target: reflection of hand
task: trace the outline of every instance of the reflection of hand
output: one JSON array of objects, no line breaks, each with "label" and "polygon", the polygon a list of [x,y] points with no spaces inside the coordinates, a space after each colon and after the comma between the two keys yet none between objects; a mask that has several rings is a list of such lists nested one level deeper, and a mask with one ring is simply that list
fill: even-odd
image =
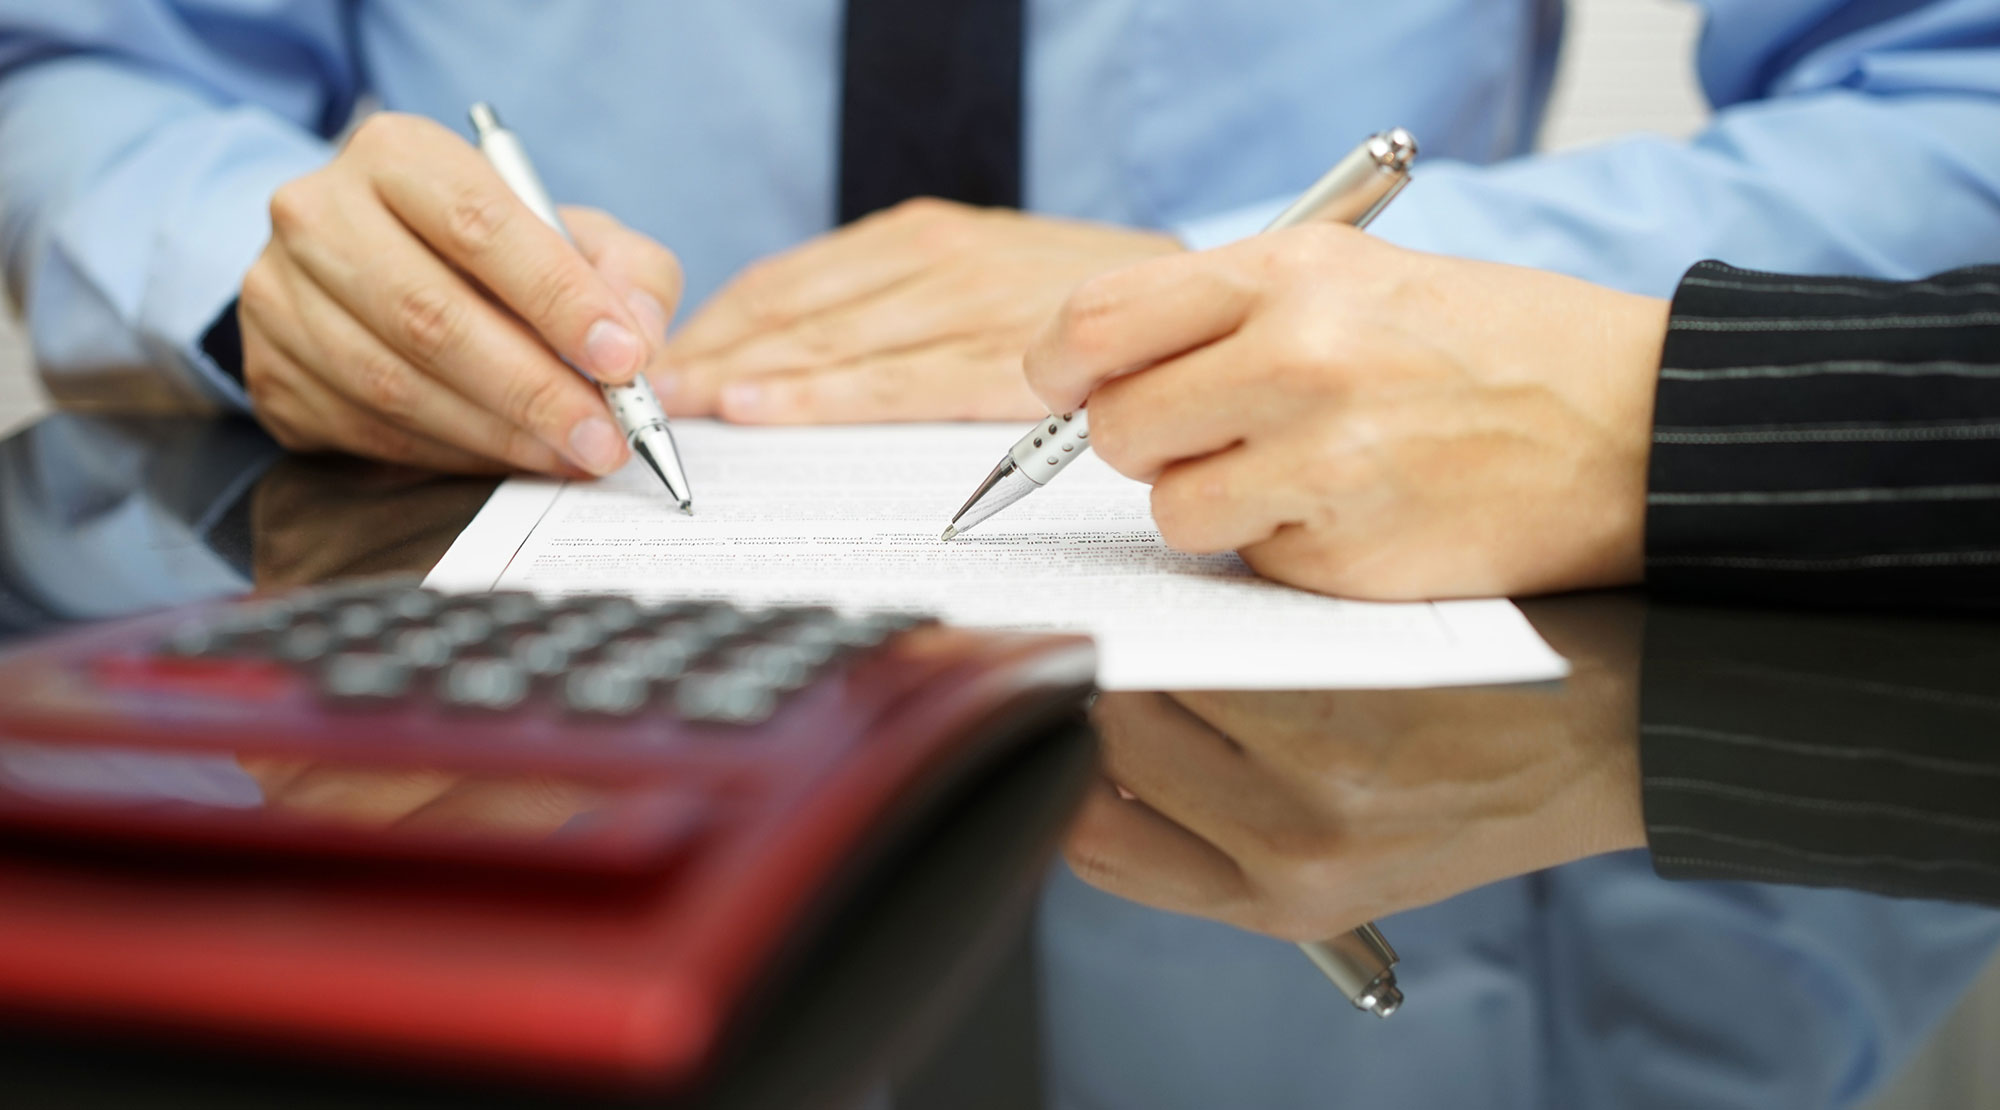
[{"label": "reflection of hand", "polygon": [[577,782],[543,777],[486,778],[422,769],[375,770],[272,757],[242,756],[238,763],[259,783],[269,812],[367,828],[396,828],[536,837],[555,833],[579,813],[597,807],[597,793]]},{"label": "reflection of hand", "polygon": [[1028,382],[1054,412],[1089,404],[1092,444],[1119,471],[1153,484],[1153,513],[1167,543],[1194,552],[1235,550],[1271,578],[1329,593],[1383,599],[1511,595],[1636,581],[1640,577],[1652,396],[1666,327],[1667,305],[1546,273],[1414,253],[1339,226],[1306,226],[1258,237],[1217,250],[1146,262],[1084,283],[1039,337],[1026,360]]},{"label": "reflection of hand", "polygon": [[1065,854],[1081,878],[1108,891],[1159,908],[1212,918],[1298,942],[1334,936],[1373,918],[1433,902],[1480,885],[1602,852],[1643,845],[1636,735],[1637,605],[1621,599],[1583,598],[1537,623],[1576,668],[1564,686],[1416,691],[1102,694],[1093,715],[1102,741],[1105,774],[1072,830]]},{"label": "reflection of hand", "polygon": [[668,346],[672,376],[658,382],[670,412],[752,423],[812,423],[936,419],[1034,419],[1044,412],[1021,381],[1020,358],[1029,340],[1074,284],[1099,271],[1180,249],[1168,235],[922,199],[880,212],[747,269],[695,314]]},{"label": "reflection of hand", "polygon": [[283,445],[296,450],[336,449],[444,470],[604,473],[623,463],[627,448],[597,390],[557,359],[559,353],[607,384],[627,383],[657,356],[680,289],[679,265],[666,249],[593,210],[564,210],[577,248],[539,220],[471,146],[443,126],[417,117],[382,112],[366,121],[328,166],[281,186],[271,200],[272,237],[242,284],[239,309],[246,385],[258,418]]}]

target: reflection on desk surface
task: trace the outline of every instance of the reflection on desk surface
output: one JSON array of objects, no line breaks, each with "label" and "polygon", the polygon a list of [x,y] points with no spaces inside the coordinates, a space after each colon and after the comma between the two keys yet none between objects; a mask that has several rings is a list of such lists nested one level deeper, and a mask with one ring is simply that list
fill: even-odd
[{"label": "reflection on desk surface", "polygon": [[[1740,1096],[1763,1105],[1830,1105],[1858,1098],[1887,1075],[1972,978],[2000,931],[1989,912],[1849,893],[1726,883],[1665,883],[1643,857],[1619,854],[1495,885],[1385,922],[1400,949],[1411,1006],[1389,1024],[1360,1026],[1289,945],[1108,898],[1059,873],[1048,888],[1038,935],[1045,1079],[1064,1104],[1154,1108],[1318,1105],[1314,1091],[1388,1105],[1692,1105]],[[1577,672],[1564,683],[1472,690],[1208,695],[1207,709],[1302,744],[1338,732],[1355,767],[1387,776],[1431,746],[1489,744],[1488,775],[1560,774],[1618,749],[1692,734],[1835,746],[1921,732],[1939,751],[1999,736],[2000,621],[1667,606],[1627,593],[1529,601],[1523,610]],[[57,416],[0,445],[0,626],[12,633],[245,591],[375,573],[423,573],[477,510],[494,482],[419,474],[348,460],[285,457],[248,424],[118,421]]]}]

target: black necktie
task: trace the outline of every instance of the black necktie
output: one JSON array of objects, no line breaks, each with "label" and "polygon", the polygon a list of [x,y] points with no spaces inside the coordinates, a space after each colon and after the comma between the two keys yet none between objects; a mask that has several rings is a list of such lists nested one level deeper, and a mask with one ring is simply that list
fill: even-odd
[{"label": "black necktie", "polygon": [[842,223],[915,196],[935,196],[983,205],[1019,206],[1021,191],[1023,0],[846,0],[838,212]]}]

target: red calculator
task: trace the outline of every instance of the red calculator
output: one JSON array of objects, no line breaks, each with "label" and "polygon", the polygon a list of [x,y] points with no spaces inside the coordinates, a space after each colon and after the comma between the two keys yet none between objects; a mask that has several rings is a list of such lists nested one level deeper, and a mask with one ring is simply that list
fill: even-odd
[{"label": "red calculator", "polygon": [[854,614],[804,606],[751,610],[713,601],[646,605],[622,596],[444,595],[405,581],[354,584],[217,604],[68,631],[0,655],[0,1013],[95,1019],[370,1055],[667,1088],[699,1080],[788,953],[850,893],[856,875],[988,769],[1074,721],[1093,687],[1094,652],[1082,637],[972,632],[908,614]]}]

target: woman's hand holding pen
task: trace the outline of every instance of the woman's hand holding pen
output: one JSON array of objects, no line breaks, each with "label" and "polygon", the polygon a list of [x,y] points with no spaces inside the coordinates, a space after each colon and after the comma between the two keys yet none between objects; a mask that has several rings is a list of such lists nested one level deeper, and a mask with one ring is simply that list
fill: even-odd
[{"label": "woman's hand holding pen", "polygon": [[1150,261],[1094,278],[1079,287],[1034,343],[1025,361],[1029,385],[1053,412],[1088,406],[1094,449],[1120,472],[1153,484],[1153,515],[1169,545],[1193,552],[1237,550],[1262,575],[1322,592],[1373,599],[1502,596],[1639,580],[1653,393],[1668,305],[1552,274],[1410,252],[1339,225],[1307,225],[1204,252]]},{"label": "woman's hand holding pen", "polygon": [[259,421],[286,447],[299,450],[336,449],[444,470],[603,474],[623,464],[628,449],[597,388],[560,361],[563,357],[604,383],[624,384],[656,364],[682,286],[678,263],[665,248],[598,211],[565,210],[576,248],[534,215],[474,148],[444,126],[416,117],[383,112],[364,122],[328,166],[280,187],[271,201],[272,236],[242,284],[239,311],[246,385]]}]

